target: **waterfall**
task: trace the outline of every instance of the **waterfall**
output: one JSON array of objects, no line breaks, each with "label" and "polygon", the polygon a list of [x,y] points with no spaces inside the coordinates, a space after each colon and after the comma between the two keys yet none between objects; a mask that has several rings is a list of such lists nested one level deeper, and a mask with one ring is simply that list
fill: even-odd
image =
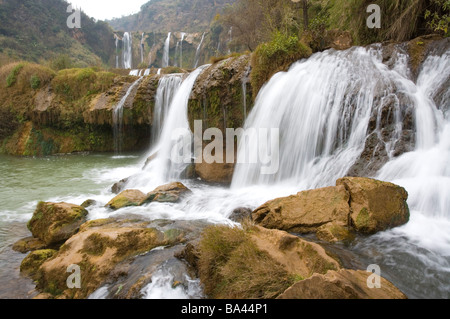
[{"label": "waterfall", "polygon": [[203,33],[201,40],[197,48],[195,56],[195,61],[194,68],[198,68],[197,67],[199,63],[200,56],[201,50],[201,48],[203,44],[204,38],[206,33]]},{"label": "waterfall", "polygon": [[228,34],[228,43],[227,41],[228,54],[232,53],[231,52],[230,44],[231,44],[233,38],[232,37],[233,27],[230,27]]},{"label": "waterfall", "polygon": [[169,66],[169,58],[170,48],[171,32],[169,32],[168,35],[167,39],[165,41],[164,47],[163,58],[162,67],[164,68]]},{"label": "waterfall", "polygon": [[119,58],[118,51],[119,43],[119,39],[117,35],[115,34],[114,33],[115,43],[116,50],[115,63],[115,68],[118,69],[119,69]]},{"label": "waterfall", "polygon": [[180,62],[179,67],[182,68],[183,66],[183,42],[185,38],[186,34],[187,33],[182,32],[181,34],[180,47]]},{"label": "waterfall", "polygon": [[159,140],[163,124],[174,96],[178,90],[181,85],[182,81],[182,74],[171,74],[162,77],[159,81],[158,87],[155,99],[155,106],[153,116],[152,133],[151,137],[152,141],[151,145],[153,145]]},{"label": "waterfall", "polygon": [[[159,140],[151,149],[145,158],[153,158],[141,173],[132,177],[129,183],[134,188],[150,190],[165,183],[178,180],[182,175],[187,166],[191,163],[192,155],[191,150],[191,146],[184,143],[192,140],[192,134],[190,130],[187,111],[188,101],[197,78],[207,66],[203,66],[194,71],[184,80],[174,96],[164,120]],[[181,155],[173,153],[177,146],[182,146],[184,150],[190,150]],[[174,79],[167,79],[167,81],[177,81]],[[182,156],[182,158],[173,159],[177,156]]]},{"label": "waterfall", "polygon": [[[233,179],[232,188],[257,184],[266,185],[284,183],[297,186],[299,190],[333,185],[336,179],[346,175],[364,150],[371,119],[376,119],[375,132],[382,141],[385,134],[389,134],[389,142],[385,143],[388,160],[375,177],[384,180],[397,182],[410,192],[410,208],[426,214],[432,214],[450,219],[450,119],[443,112],[450,95],[448,87],[440,105],[436,105],[433,97],[443,88],[438,84],[447,83],[450,72],[449,51],[441,57],[431,56],[424,62],[416,84],[410,79],[407,57],[399,53],[394,66],[390,68],[382,62],[382,53],[377,49],[352,48],[346,51],[331,50],[313,55],[308,60],[297,62],[289,71],[276,74],[260,91],[254,107],[247,120],[245,128],[280,128],[280,151],[272,150],[280,159],[279,171],[271,175],[261,175],[262,163],[237,163]],[[403,115],[406,108],[413,108],[415,123],[415,149],[397,158],[392,155],[395,146],[402,135]],[[259,143],[248,145],[241,143],[238,152],[238,160],[248,154],[258,154]],[[386,105],[390,105],[389,115],[392,119],[392,128],[390,134],[382,124],[382,115],[386,110]],[[378,156],[373,154],[372,160]]]},{"label": "waterfall", "polygon": [[144,61],[144,37],[145,33],[143,32],[141,36],[140,49],[141,59],[141,63],[145,62]]},{"label": "waterfall", "polygon": [[243,116],[244,122],[246,121],[247,117],[247,85],[248,85],[250,81],[250,76],[251,68],[252,67],[248,66],[241,81],[242,82],[242,86],[243,104]]},{"label": "waterfall", "polygon": [[123,41],[123,68],[126,69],[131,69],[132,67],[132,39],[130,33],[126,32],[125,32],[123,36],[122,43]]},{"label": "waterfall", "polygon": [[128,89],[126,93],[119,102],[113,109],[113,128],[114,146],[114,150],[117,155],[121,153],[123,148],[123,108],[129,96],[133,90],[140,82],[142,78],[137,79]]}]

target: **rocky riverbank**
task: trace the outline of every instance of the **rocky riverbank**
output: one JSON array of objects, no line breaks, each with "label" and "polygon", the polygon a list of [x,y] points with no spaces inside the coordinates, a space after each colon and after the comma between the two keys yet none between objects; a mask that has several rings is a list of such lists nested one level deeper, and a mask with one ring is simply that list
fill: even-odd
[{"label": "rocky riverbank", "polygon": [[[286,198],[275,199],[252,211],[244,210],[234,227],[223,225],[212,225],[199,221],[144,220],[137,218],[110,218],[99,220],[89,220],[89,200],[82,206],[65,203],[39,203],[28,225],[33,237],[22,240],[14,245],[14,249],[23,253],[29,252],[22,262],[21,273],[35,280],[37,289],[41,293],[35,298],[86,298],[103,286],[118,288],[115,298],[143,298],[143,288],[151,282],[158,262],[176,259],[181,273],[172,284],[174,289],[180,285],[188,285],[183,272],[199,279],[203,287],[204,296],[208,298],[279,298],[283,299],[316,298],[407,298],[391,283],[381,277],[381,289],[367,287],[368,277],[373,274],[364,270],[342,268],[341,260],[318,241],[302,238],[299,233],[316,232],[317,238],[334,242],[340,240],[352,240],[351,232],[371,234],[404,224],[408,221],[409,213],[404,189],[393,184],[364,178],[343,178],[338,181],[336,187],[308,191]],[[150,205],[151,201],[173,202],[189,199],[190,192],[181,182],[160,186],[148,194],[137,196],[134,190],[125,190],[107,204],[111,212],[133,205]],[[68,288],[68,269],[73,265],[80,266],[80,288]]]}]

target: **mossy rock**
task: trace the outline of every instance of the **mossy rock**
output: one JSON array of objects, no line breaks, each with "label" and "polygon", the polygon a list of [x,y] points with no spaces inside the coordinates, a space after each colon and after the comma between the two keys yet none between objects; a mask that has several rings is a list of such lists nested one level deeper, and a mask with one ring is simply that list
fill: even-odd
[{"label": "mossy rock", "polygon": [[107,203],[106,207],[110,208],[114,210],[117,210],[121,208],[133,206],[139,206],[146,196],[145,194],[138,190],[125,190],[115,197],[109,202]]},{"label": "mossy rock", "polygon": [[168,184],[159,187],[154,190],[146,195],[139,204],[142,205],[147,204],[152,202],[169,203],[175,203],[180,201],[183,196],[191,192],[186,186],[179,182],[176,182]]},{"label": "mossy rock", "polygon": [[48,249],[44,250],[37,250],[30,253],[22,262],[20,266],[20,270],[22,274],[24,274],[28,276],[33,276],[38,270],[41,265],[46,261],[55,255],[58,252],[55,250]]},{"label": "mossy rock", "polygon": [[350,202],[351,212],[350,216],[351,224],[357,232],[365,234],[372,234],[405,224],[409,221],[410,214],[407,202],[408,194],[404,188],[394,184],[373,179],[357,177],[346,177],[338,180],[336,184],[345,187],[350,195]]},{"label": "mossy rock", "polygon": [[80,226],[86,221],[86,217],[88,213],[86,209],[77,205],[65,203],[58,203],[40,202],[37,206],[32,218],[28,223],[28,228],[35,238],[39,238],[41,240],[48,246],[64,242],[78,231]]},{"label": "mossy rock", "polygon": [[41,240],[37,238],[32,237],[28,237],[20,240],[15,243],[14,244],[12,248],[15,251],[22,253],[26,253],[31,251],[40,250],[46,248],[46,244]]}]

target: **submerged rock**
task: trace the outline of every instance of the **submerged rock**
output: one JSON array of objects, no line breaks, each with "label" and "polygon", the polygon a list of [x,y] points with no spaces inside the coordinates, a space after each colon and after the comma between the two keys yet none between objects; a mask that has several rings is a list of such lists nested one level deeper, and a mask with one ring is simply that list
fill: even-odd
[{"label": "submerged rock", "polygon": [[315,274],[310,278],[297,282],[277,298],[280,299],[406,299],[405,295],[389,281],[381,277],[380,280],[381,284],[381,288],[369,288],[367,283],[369,277],[372,273],[361,271],[342,269],[338,271],[330,271],[324,275],[322,274]]},{"label": "submerged rock", "polygon": [[65,203],[52,203],[40,202],[35,211],[32,218],[28,223],[28,228],[35,238],[42,240],[47,246],[64,242],[66,240],[76,233],[81,225],[86,221],[86,217],[88,213],[86,209],[77,205]]},{"label": "submerged rock", "polygon": [[242,208],[236,208],[232,213],[229,218],[231,220],[240,223],[244,222],[246,220],[251,220],[252,218],[252,209],[248,208],[240,207]]}]

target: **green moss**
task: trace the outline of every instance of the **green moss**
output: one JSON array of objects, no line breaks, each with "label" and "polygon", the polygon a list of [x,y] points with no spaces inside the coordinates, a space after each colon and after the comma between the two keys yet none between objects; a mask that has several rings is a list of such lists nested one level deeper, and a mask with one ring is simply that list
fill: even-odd
[{"label": "green moss", "polygon": [[356,219],[356,226],[358,230],[361,230],[369,227],[370,217],[369,213],[367,208],[363,208],[359,213]]},{"label": "green moss", "polygon": [[306,260],[308,266],[311,271],[309,275],[311,276],[316,273],[322,274],[326,274],[329,270],[337,270],[335,264],[332,263],[327,261],[319,255],[317,251],[313,248],[311,244],[305,243],[304,246],[304,255],[300,256],[302,259]]},{"label": "green moss", "polygon": [[91,235],[84,241],[84,245],[81,252],[86,253],[90,255],[96,256],[100,256],[103,255],[106,249],[111,243],[111,242],[110,238],[101,236],[100,234],[95,233]]},{"label": "green moss", "polygon": [[56,250],[46,249],[44,250],[37,250],[30,253],[22,262],[20,268],[21,273],[22,273],[29,276],[33,276],[38,270],[41,265],[46,261],[55,255],[57,252]]}]

